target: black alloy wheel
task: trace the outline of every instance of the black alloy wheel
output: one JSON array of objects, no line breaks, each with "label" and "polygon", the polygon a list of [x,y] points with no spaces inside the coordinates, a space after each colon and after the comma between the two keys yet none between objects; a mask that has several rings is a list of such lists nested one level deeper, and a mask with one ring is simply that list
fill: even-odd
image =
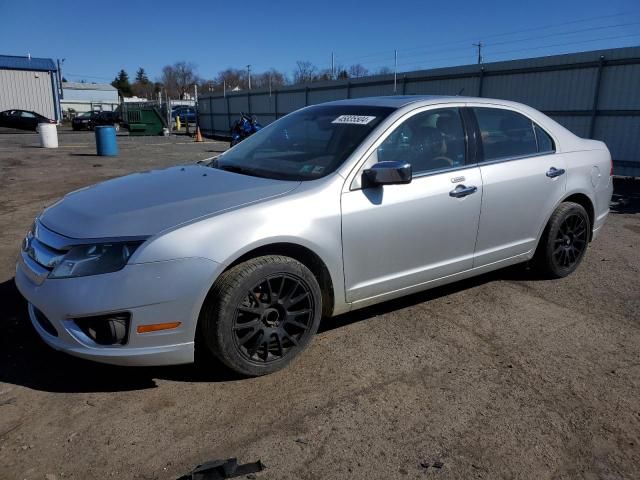
[{"label": "black alloy wheel", "polygon": [[569,268],[579,261],[587,245],[587,223],[580,214],[572,214],[565,217],[563,221],[558,228],[554,244],[553,258],[557,265],[562,268]]},{"label": "black alloy wheel", "polygon": [[236,308],[233,328],[236,346],[241,353],[249,360],[261,363],[268,363],[282,359],[299,344],[302,338],[312,328],[314,311],[314,302],[310,288],[303,279],[290,274],[281,273],[262,279],[247,291]]},{"label": "black alloy wheel", "polygon": [[585,255],[590,238],[591,230],[591,223],[589,215],[582,205],[571,202],[564,202],[559,205],[551,216],[544,231],[533,259],[533,265],[544,277],[557,278],[565,277],[576,269]]},{"label": "black alloy wheel", "polygon": [[221,275],[212,287],[200,313],[199,328],[196,345],[205,345],[212,354],[233,371],[246,376],[257,376],[271,373],[283,368],[308,345],[319,326],[322,312],[322,293],[316,277],[304,264],[292,258],[281,255],[267,255],[247,260],[232,267]]}]

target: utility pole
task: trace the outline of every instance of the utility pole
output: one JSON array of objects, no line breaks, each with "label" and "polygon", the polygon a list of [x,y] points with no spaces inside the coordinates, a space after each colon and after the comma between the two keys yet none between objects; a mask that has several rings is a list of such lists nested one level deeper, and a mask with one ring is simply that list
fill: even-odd
[{"label": "utility pole", "polygon": [[64,63],[65,59],[63,58],[62,60],[58,59],[57,58],[58,76],[58,84],[60,96],[61,100],[63,97],[62,78],[63,78],[62,71],[62,64]]},{"label": "utility pole", "polygon": [[223,97],[227,98],[226,97],[226,80],[223,80]]},{"label": "utility pole", "polygon": [[248,89],[251,90],[251,64],[247,65],[248,79]]},{"label": "utility pole", "polygon": [[477,47],[478,51],[478,55],[477,62],[479,64],[481,64],[483,60],[482,53],[482,47],[484,46],[480,40],[477,44],[472,44],[472,45]]},{"label": "utility pole", "polygon": [[397,92],[397,49],[395,49],[394,52],[394,94],[398,93]]},{"label": "utility pole", "polygon": [[333,51],[331,54],[331,80],[335,80],[335,59]]}]

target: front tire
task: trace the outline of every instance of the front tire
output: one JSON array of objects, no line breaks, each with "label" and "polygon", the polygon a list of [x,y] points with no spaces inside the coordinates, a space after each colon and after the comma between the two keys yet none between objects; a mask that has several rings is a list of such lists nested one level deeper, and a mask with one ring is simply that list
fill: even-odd
[{"label": "front tire", "polygon": [[260,376],[282,369],[306,347],[317,330],[321,319],[322,305],[321,290],[315,277],[301,262],[285,256],[270,255],[254,258],[237,265],[222,274],[212,289],[201,312],[202,339],[214,356],[232,370],[245,376]]},{"label": "front tire", "polygon": [[543,275],[553,278],[562,278],[567,276],[577,269],[583,258],[590,238],[591,226],[589,217],[585,209],[581,205],[571,202],[565,202],[558,206],[552,215],[544,232],[534,258],[534,264]]}]

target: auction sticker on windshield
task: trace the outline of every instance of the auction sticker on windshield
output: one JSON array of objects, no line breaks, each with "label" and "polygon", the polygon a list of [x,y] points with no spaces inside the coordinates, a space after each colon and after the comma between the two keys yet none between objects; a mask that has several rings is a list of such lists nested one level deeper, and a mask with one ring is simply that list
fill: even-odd
[{"label": "auction sticker on windshield", "polygon": [[342,115],[331,122],[334,124],[347,124],[366,125],[376,118],[375,116],[346,115]]}]

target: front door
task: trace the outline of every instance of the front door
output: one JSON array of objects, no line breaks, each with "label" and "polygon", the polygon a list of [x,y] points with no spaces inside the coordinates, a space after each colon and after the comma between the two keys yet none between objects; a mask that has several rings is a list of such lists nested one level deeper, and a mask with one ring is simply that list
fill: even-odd
[{"label": "front door", "polygon": [[418,285],[472,268],[473,257],[481,205],[482,185],[479,166],[466,165],[466,136],[459,110],[455,108],[422,111],[412,116],[387,136],[374,154],[378,161],[394,160],[407,161],[412,165],[413,179],[410,184],[381,186],[351,190],[342,194],[343,253],[347,302],[354,302]]}]

